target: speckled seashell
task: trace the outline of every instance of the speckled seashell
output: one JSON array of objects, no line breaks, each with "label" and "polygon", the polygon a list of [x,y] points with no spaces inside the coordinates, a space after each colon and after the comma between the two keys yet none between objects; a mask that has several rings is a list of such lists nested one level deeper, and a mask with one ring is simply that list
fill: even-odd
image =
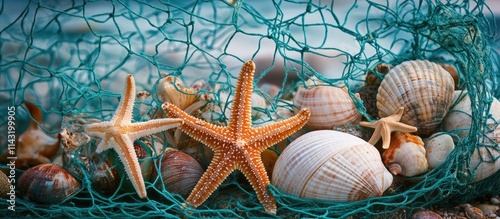
[{"label": "speckled seashell", "polygon": [[158,96],[161,100],[165,102],[169,102],[177,106],[181,109],[185,109],[194,102],[199,96],[196,91],[196,90],[185,87],[181,79],[173,76],[168,76],[161,79],[158,83],[157,88]]},{"label": "speckled seashell", "polygon": [[500,170],[500,153],[498,149],[480,146],[475,150],[470,158],[470,165],[469,169],[474,171],[474,182],[480,181],[494,174]]},{"label": "speckled seashell", "polygon": [[432,132],[441,122],[452,103],[454,87],[454,82],[450,74],[437,64],[424,60],[417,60],[415,61],[408,61],[404,62],[390,70],[380,85],[377,96],[377,106],[380,118],[391,115],[400,107],[404,107],[404,112],[400,122],[419,128],[417,133],[424,137],[429,136]]},{"label": "speckled seashell", "polygon": [[[162,190],[163,185],[168,192],[175,193],[179,194],[185,198],[190,194],[192,190],[200,179],[204,172],[204,171],[200,165],[197,161],[187,154],[175,149],[171,148],[167,148],[164,153],[159,166],[161,173],[161,181],[158,181],[155,185],[156,189]],[[157,174],[155,170],[154,179]]]},{"label": "speckled seashell", "polygon": [[331,129],[333,125],[355,124],[359,123],[361,116],[357,110],[353,101],[346,89],[330,86],[316,86],[318,87],[303,88],[299,88],[295,96],[293,101],[298,110],[305,108],[307,108],[312,112],[306,127],[316,130],[321,129]]},{"label": "speckled seashell", "polygon": [[428,210],[421,210],[416,212],[412,215],[412,219],[442,219],[442,217],[438,214],[432,211]]},{"label": "speckled seashell", "polygon": [[9,181],[9,179],[5,173],[1,171],[0,172],[0,196],[1,198],[5,198],[9,196],[7,193],[9,193],[10,189],[11,184],[12,185]]},{"label": "speckled seashell", "polygon": [[442,164],[446,160],[448,156],[455,147],[455,144],[452,137],[448,134],[441,132],[439,132],[432,135],[427,139],[424,142],[426,154],[426,158],[429,166],[429,169],[433,169]]},{"label": "speckled seashell", "polygon": [[408,133],[398,132],[393,132],[391,135],[391,140],[389,148],[382,153],[382,158],[385,164],[388,168],[391,173],[395,175],[401,175],[409,177],[418,175],[424,173],[428,171],[428,164],[425,155],[426,153],[422,139],[419,136]]},{"label": "speckled seashell", "polygon": [[80,183],[68,172],[58,165],[54,164],[41,164],[29,169],[20,176],[18,184],[21,194],[25,195],[32,201],[42,204],[56,204],[63,201],[81,189]]},{"label": "speckled seashell", "polygon": [[[472,114],[471,103],[469,95],[465,92],[459,91],[455,91],[453,98],[453,104],[443,121],[442,124],[444,130],[456,134],[461,138],[465,138],[469,133],[470,128],[472,119]],[[489,114],[491,115],[486,122],[486,123],[492,131],[485,134],[491,139],[496,142],[496,144],[500,143],[500,125],[496,125],[500,122],[500,101],[493,97],[493,101],[490,107]],[[481,143],[493,143],[488,141]]]},{"label": "speckled seashell", "polygon": [[467,218],[472,219],[483,219],[485,218],[482,211],[480,209],[469,204],[462,204],[461,207],[463,207],[465,211]]},{"label": "speckled seashell", "polygon": [[381,195],[392,183],[393,177],[383,165],[378,151],[372,145],[361,139],[352,135],[332,130],[319,130],[310,132],[294,140],[283,152],[278,158],[273,171],[272,184],[285,193],[303,198],[340,201],[353,201]]}]

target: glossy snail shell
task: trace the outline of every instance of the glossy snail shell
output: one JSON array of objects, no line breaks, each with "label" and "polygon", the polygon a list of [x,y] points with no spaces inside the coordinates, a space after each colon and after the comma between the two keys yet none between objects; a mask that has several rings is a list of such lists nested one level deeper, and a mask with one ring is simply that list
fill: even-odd
[{"label": "glossy snail shell", "polygon": [[432,134],[432,132],[441,122],[452,103],[454,87],[454,82],[452,76],[437,64],[424,60],[416,60],[414,61],[407,61],[400,64],[391,69],[379,86],[377,97],[377,106],[380,118],[391,115],[400,107],[404,107],[404,111],[401,122],[418,128],[417,134],[424,137]]},{"label": "glossy snail shell", "polygon": [[285,193],[303,198],[340,201],[353,201],[381,195],[392,183],[393,177],[383,165],[378,151],[372,145],[361,139],[349,134],[331,130],[319,130],[310,132],[294,140],[283,152],[278,158],[273,171],[272,184]]},{"label": "glossy snail shell", "polygon": [[[179,194],[185,198],[190,194],[192,190],[200,179],[204,171],[198,162],[193,158],[187,154],[175,149],[171,148],[167,148],[164,153],[161,159],[161,163],[159,167],[161,172],[161,181],[158,181],[154,186],[161,191],[163,184],[168,192]],[[153,179],[156,178],[157,172],[155,172]]]},{"label": "glossy snail shell", "polygon": [[388,168],[391,173],[395,175],[401,175],[409,177],[418,175],[424,173],[428,171],[428,164],[425,155],[426,153],[422,139],[418,136],[409,133],[397,132],[393,132],[391,135],[391,140],[389,148],[382,153],[382,158],[384,161],[384,163]]},{"label": "glossy snail shell", "polygon": [[359,122],[361,118],[361,114],[358,112],[354,103],[346,88],[341,88],[330,86],[315,86],[317,87],[303,88],[299,88],[293,100],[298,109],[308,108],[311,112],[309,120],[306,125],[308,128],[317,130],[322,129],[331,129],[334,125],[355,124]]},{"label": "glossy snail shell", "polygon": [[21,194],[25,195],[32,201],[42,204],[56,204],[63,201],[81,189],[80,183],[68,172],[58,165],[54,164],[41,164],[29,169],[20,176],[18,184]]},{"label": "glossy snail shell", "polygon": [[439,132],[432,135],[427,139],[424,142],[426,154],[426,158],[429,166],[429,169],[433,169],[442,164],[446,160],[448,156],[455,147],[455,144],[452,137],[448,134],[441,132]]}]

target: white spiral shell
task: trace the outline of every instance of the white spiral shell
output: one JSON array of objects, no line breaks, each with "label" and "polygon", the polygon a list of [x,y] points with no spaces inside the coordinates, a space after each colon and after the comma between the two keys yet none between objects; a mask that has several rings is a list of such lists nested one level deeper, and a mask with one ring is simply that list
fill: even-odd
[{"label": "white spiral shell", "polygon": [[393,177],[384,166],[381,160],[379,152],[371,145],[362,139],[346,133],[330,130],[320,130],[310,132],[296,139],[285,149],[276,162],[273,172],[272,184],[285,193],[305,198],[340,201],[353,201],[381,195],[392,183]]},{"label": "white spiral shell", "polygon": [[357,110],[353,101],[346,89],[330,86],[315,86],[317,87],[303,88],[299,88],[293,100],[298,109],[308,108],[311,112],[310,118],[306,126],[309,128],[317,130],[320,129],[330,129],[335,125],[355,124],[359,122],[361,118],[361,114]]},{"label": "white spiral shell", "polygon": [[378,90],[377,99],[377,106],[380,118],[391,115],[400,107],[404,107],[405,110],[401,119],[403,123],[417,127],[419,135],[426,136],[430,135],[435,128],[439,125],[452,103],[454,87],[454,83],[453,79],[448,72],[438,65],[426,60],[418,60],[414,61],[407,61],[400,64],[391,69],[382,82]]},{"label": "white spiral shell", "polygon": [[424,143],[420,137],[409,133],[397,132],[393,132],[391,135],[391,140],[389,148],[382,153],[382,158],[385,165],[388,167],[389,171],[395,175],[401,175],[409,177],[418,175],[424,173],[428,171],[428,163],[426,157],[426,152],[424,147]]}]

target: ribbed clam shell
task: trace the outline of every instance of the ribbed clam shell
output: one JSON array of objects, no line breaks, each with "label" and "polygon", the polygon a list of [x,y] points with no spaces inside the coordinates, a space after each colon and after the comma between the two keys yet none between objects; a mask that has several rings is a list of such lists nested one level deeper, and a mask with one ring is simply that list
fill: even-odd
[{"label": "ribbed clam shell", "polygon": [[389,148],[381,155],[385,165],[389,168],[389,171],[395,175],[401,175],[409,177],[418,175],[424,173],[428,171],[428,164],[425,155],[426,154],[423,141],[420,137],[409,133],[397,132],[393,132],[391,135],[391,140]]},{"label": "ribbed clam shell", "polygon": [[455,148],[455,144],[452,137],[448,134],[441,132],[439,132],[434,134],[424,141],[425,148],[426,152],[426,158],[430,169],[434,169],[445,161],[450,153]]},{"label": "ribbed clam shell", "polygon": [[407,61],[400,64],[391,69],[382,82],[378,90],[377,99],[377,106],[380,118],[391,115],[400,107],[404,107],[404,112],[400,122],[418,127],[418,134],[424,136],[430,135],[435,128],[439,125],[452,103],[454,87],[454,82],[452,76],[437,64],[424,60],[418,60],[414,61]]},{"label": "ribbed clam shell", "polygon": [[355,124],[359,122],[361,117],[346,89],[330,86],[316,86],[318,87],[304,88],[299,88],[299,89],[294,97],[294,103],[299,109],[308,108],[311,112],[310,118],[306,126],[312,129],[331,129],[334,125]]},{"label": "ribbed clam shell", "polygon": [[[164,184],[166,190],[170,192],[179,194],[185,198],[190,194],[192,190],[200,179],[204,172],[203,169],[197,161],[193,158],[187,154],[181,151],[171,148],[167,148],[164,153],[160,164],[161,178],[163,184],[159,181],[155,184],[156,188],[161,190]],[[156,171],[154,175],[157,175]]]},{"label": "ribbed clam shell", "polygon": [[20,176],[18,184],[21,194],[28,196],[29,199],[40,204],[56,204],[61,202],[81,189],[80,183],[68,172],[59,165],[48,163],[50,164],[40,164],[29,169]]},{"label": "ribbed clam shell", "polygon": [[384,166],[382,162],[378,151],[371,145],[365,141],[352,135],[332,130],[319,130],[310,132],[294,140],[283,152],[279,157],[275,165],[273,172],[272,183],[278,188],[285,193],[299,197],[324,200],[345,201],[350,201],[359,200],[375,196],[379,196],[391,185],[393,178]]}]

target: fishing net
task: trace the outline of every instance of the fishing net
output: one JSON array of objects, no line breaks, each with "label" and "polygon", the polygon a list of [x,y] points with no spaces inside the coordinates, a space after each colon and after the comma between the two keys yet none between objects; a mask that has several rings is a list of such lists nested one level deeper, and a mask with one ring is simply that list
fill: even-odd
[{"label": "fishing net", "polygon": [[[212,122],[222,124],[226,123],[231,93],[243,62],[251,59],[256,63],[255,92],[263,96],[269,107],[255,107],[254,126],[282,116],[280,109],[295,110],[290,100],[297,88],[313,77],[319,82],[335,86],[342,84],[348,86],[351,97],[364,86],[366,73],[371,72],[381,80],[384,74],[375,70],[378,64],[396,65],[407,60],[423,59],[453,65],[459,74],[458,86],[468,91],[471,102],[473,120],[468,135],[460,140],[443,165],[386,191],[383,196],[352,202],[307,200],[285,194],[272,185],[268,186],[277,203],[277,217],[358,217],[389,216],[404,209],[408,215],[415,210],[437,206],[453,206],[486,194],[500,194],[500,174],[495,174],[479,182],[474,182],[474,170],[469,159],[479,146],[488,148],[487,153],[498,154],[498,143],[484,140],[499,124],[486,125],[493,99],[500,98],[499,60],[493,13],[484,1],[432,1],[428,0],[368,1],[237,1],[0,1],[0,100],[2,115],[0,119],[2,152],[8,147],[9,107],[15,107],[16,134],[21,135],[34,120],[47,135],[54,137],[69,127],[74,135],[84,131],[73,127],[75,123],[111,119],[124,89],[126,75],[134,74],[137,90],[147,95],[135,101],[133,121],[145,121],[162,113],[158,86],[165,75],[173,76],[187,87],[201,83],[196,96],[221,110],[208,113]],[[180,194],[168,192],[157,177],[152,176],[146,183],[149,197],[141,200],[134,191],[124,189],[127,180],[122,174],[118,190],[110,193],[99,191],[92,183],[91,162],[82,159],[95,157],[95,138],[88,148],[63,153],[60,148],[57,157],[51,157],[52,162],[63,159],[62,165],[77,177],[82,188],[60,203],[49,205],[38,204],[20,195],[16,187],[15,212],[2,205],[0,216],[58,217],[63,216],[74,218],[99,217],[249,217],[271,216],[264,211],[253,190],[238,172],[232,174],[206,202],[197,208],[181,207],[185,200]],[[172,147],[172,139],[144,140],[142,147]],[[353,98],[360,113],[369,120],[376,120],[360,99]],[[41,108],[42,119],[38,122],[28,111],[26,102]],[[155,154],[140,161],[160,161],[163,155]],[[18,178],[25,170],[17,167],[14,175]],[[153,169],[158,170],[160,166],[153,163]],[[0,167],[9,169],[7,162]],[[114,167],[124,169],[118,162]],[[9,198],[2,198],[1,202],[6,203]]]}]

